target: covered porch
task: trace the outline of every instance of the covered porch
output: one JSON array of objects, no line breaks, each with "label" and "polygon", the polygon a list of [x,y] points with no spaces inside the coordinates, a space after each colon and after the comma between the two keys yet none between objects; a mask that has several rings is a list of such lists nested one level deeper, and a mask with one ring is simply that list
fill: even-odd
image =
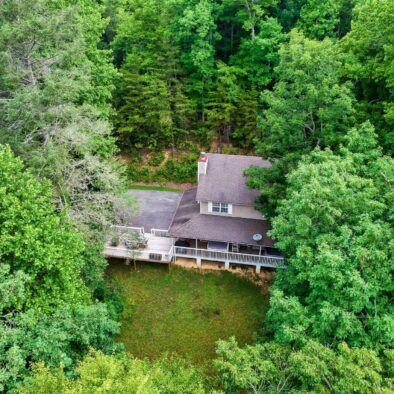
[{"label": "covered porch", "polygon": [[270,229],[268,222],[264,220],[241,218],[237,217],[201,214],[196,209],[194,213],[176,216],[169,230],[169,235],[177,240],[174,245],[174,254],[175,258],[179,257],[195,259],[198,267],[204,260],[222,262],[226,269],[235,264],[240,265],[253,266],[259,272],[262,267],[271,268],[276,268],[283,265],[284,259],[275,247],[274,240],[267,235]]},{"label": "covered porch", "polygon": [[237,253],[253,255],[258,256],[262,256],[283,257],[280,253],[276,248],[267,246],[259,245],[251,245],[228,242],[223,242],[204,240],[195,239],[187,238],[179,238],[175,243],[175,245],[184,243],[182,244],[191,248],[198,249],[213,251]]},{"label": "covered porch", "polygon": [[227,269],[234,265],[247,266],[252,266],[256,268],[256,272],[260,272],[261,268],[277,268],[283,265],[284,259],[276,249],[271,247],[265,247],[261,245],[253,245],[237,244],[229,242],[222,242],[192,239],[178,239],[174,245],[174,254],[175,258],[179,257],[195,259],[197,267],[201,267],[204,261],[213,261],[224,264],[224,268]]}]

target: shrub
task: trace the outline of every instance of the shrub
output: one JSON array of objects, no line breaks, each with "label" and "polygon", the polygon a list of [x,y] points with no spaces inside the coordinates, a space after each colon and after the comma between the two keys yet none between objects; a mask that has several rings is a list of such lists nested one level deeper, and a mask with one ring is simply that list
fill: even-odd
[{"label": "shrub", "polygon": [[163,152],[159,152],[159,153],[152,154],[149,160],[148,161],[148,165],[153,166],[159,166],[163,161],[165,157],[165,156]]},{"label": "shrub", "polygon": [[109,315],[112,320],[119,321],[120,315],[124,309],[124,302],[120,294],[108,286],[105,281],[102,281],[97,287],[94,292],[94,298],[97,300],[106,304]]},{"label": "shrub", "polygon": [[152,182],[153,178],[153,175],[151,170],[150,167],[146,166],[142,166],[140,167],[130,167],[129,176],[130,180],[134,182]]},{"label": "shrub", "polygon": [[199,149],[196,144],[195,145],[192,141],[188,140],[189,141],[185,141],[180,144],[179,147],[181,149],[187,150],[191,152],[199,152]]},{"label": "shrub", "polygon": [[240,149],[232,146],[226,146],[224,147],[223,148],[223,153],[226,154],[240,154]]},{"label": "shrub", "polygon": [[183,157],[177,162],[172,159],[167,160],[166,164],[159,168],[156,175],[163,178],[168,181],[171,181],[177,183],[195,182],[196,178],[197,164],[197,159],[198,155],[194,153]]}]

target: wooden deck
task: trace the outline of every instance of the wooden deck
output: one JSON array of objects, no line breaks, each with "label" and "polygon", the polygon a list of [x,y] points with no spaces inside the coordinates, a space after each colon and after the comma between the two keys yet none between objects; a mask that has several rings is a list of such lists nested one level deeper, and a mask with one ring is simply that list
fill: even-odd
[{"label": "wooden deck", "polygon": [[231,264],[241,266],[251,266],[255,267],[257,272],[262,268],[275,268],[284,267],[284,258],[280,256],[268,255],[260,255],[254,250],[249,253],[242,253],[227,251],[218,251],[206,249],[206,245],[200,241],[195,245],[198,247],[192,247],[174,246],[176,239],[169,237],[165,230],[152,229],[151,233],[144,233],[143,229],[126,228],[127,231],[138,231],[144,236],[147,241],[145,248],[138,250],[129,249],[124,243],[112,247],[110,243],[106,244],[104,251],[104,255],[108,258],[118,258],[132,260],[157,262],[169,264],[174,261],[177,257],[190,259],[194,259],[197,267],[201,267],[203,261],[209,261],[223,263],[225,268],[229,269]]},{"label": "wooden deck", "polygon": [[203,260],[216,261],[225,263],[228,267],[232,264],[249,265],[254,266],[259,268],[263,267],[268,268],[276,268],[279,266],[283,265],[284,259],[283,257],[273,256],[268,256],[266,255],[262,256],[240,253],[213,251],[209,250],[174,246],[174,255],[177,256],[196,259],[198,265]]},{"label": "wooden deck", "polygon": [[111,246],[109,243],[105,245],[104,254],[107,258],[119,258],[142,261],[150,261],[166,263],[170,263],[173,257],[173,239],[168,237],[156,236],[150,233],[145,233],[144,235],[148,242],[145,248],[140,250],[134,250],[127,248],[125,244],[121,244],[117,246]]}]

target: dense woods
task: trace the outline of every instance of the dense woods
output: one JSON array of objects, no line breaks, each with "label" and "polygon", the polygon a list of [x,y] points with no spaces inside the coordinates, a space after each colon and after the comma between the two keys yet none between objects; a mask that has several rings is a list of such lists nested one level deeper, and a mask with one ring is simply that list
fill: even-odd
[{"label": "dense woods", "polygon": [[[394,0],[40,0],[3,0],[0,4],[0,391],[38,393],[88,393],[98,391],[120,393],[269,393],[290,392],[347,393],[391,393],[394,389],[394,160]],[[243,348],[233,339],[218,342],[212,377],[206,378],[197,368],[169,356],[156,361],[134,359],[116,340],[122,303],[118,295],[108,288],[103,276],[107,262],[102,256],[104,238],[110,224],[118,220],[115,207],[132,204],[122,196],[129,180],[155,180],[190,181],[195,176],[195,159],[199,149],[228,153],[256,154],[273,162],[270,169],[249,168],[249,186],[261,191],[255,206],[272,222],[272,236],[286,257],[287,267],[276,274],[266,321],[266,336]],[[128,156],[127,165],[119,163],[118,153]],[[144,154],[151,158],[142,164]]]}]

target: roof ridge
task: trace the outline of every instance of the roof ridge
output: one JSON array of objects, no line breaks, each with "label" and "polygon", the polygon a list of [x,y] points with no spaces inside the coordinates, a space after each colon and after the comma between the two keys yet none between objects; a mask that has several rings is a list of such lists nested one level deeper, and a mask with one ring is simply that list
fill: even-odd
[{"label": "roof ridge", "polygon": [[253,155],[247,155],[231,154],[219,153],[211,152],[207,152],[207,155],[216,155],[220,156],[237,157],[243,157],[252,158],[256,158],[260,159],[264,161],[269,161],[265,159],[264,160],[261,156]]},{"label": "roof ridge", "polygon": [[[198,185],[196,187],[186,190],[182,193],[182,196],[178,203],[177,207],[175,211],[170,225],[168,230],[170,230],[172,228],[174,221],[179,209],[183,198],[187,191],[188,192],[193,191],[195,190],[197,194]],[[185,222],[174,227],[177,228],[177,229],[188,223],[190,220],[199,214],[201,213],[199,211],[198,213],[193,215]],[[197,204],[199,203],[197,201],[193,201]]]},{"label": "roof ridge", "polygon": [[181,202],[183,197],[185,193],[185,189],[182,193],[182,195],[178,202],[177,206],[174,212],[172,217],[171,222],[167,230],[168,231],[169,231],[172,225],[175,218],[177,212],[179,208],[180,202]]}]

